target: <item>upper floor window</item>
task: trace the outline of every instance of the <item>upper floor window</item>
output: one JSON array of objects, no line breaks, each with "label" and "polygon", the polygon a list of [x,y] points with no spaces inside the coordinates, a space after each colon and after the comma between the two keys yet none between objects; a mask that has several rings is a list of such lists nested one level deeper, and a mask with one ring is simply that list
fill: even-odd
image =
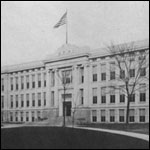
[{"label": "upper floor window", "polygon": [[4,91],[4,79],[1,79],[1,91]]},{"label": "upper floor window", "polygon": [[21,89],[24,89],[24,78],[25,77],[21,76]]},{"label": "upper floor window", "polygon": [[97,80],[97,66],[95,66],[97,65],[93,66],[93,82],[96,82]]},{"label": "upper floor window", "polygon": [[124,79],[125,77],[125,70],[120,70],[120,79]]},{"label": "upper floor window", "polygon": [[110,63],[110,80],[114,80],[115,78],[115,62],[111,62],[113,63]]},{"label": "upper floor window", "polygon": [[130,69],[129,74],[130,72],[130,77],[135,77],[135,69]]},{"label": "upper floor window", "polygon": [[101,90],[101,103],[106,103],[106,87],[102,87]]},{"label": "upper floor window", "polygon": [[80,104],[83,105],[84,103],[84,90],[82,89],[80,89]]},{"label": "upper floor window", "polygon": [[72,83],[72,71],[70,70],[64,70],[66,71],[62,71],[62,76],[63,84],[68,84]]},{"label": "upper floor window", "polygon": [[11,90],[12,92],[13,90],[13,78],[10,78]]},{"label": "upper floor window", "polygon": [[44,87],[46,87],[46,73],[44,73]]},{"label": "upper floor window", "polygon": [[102,81],[106,80],[106,64],[101,64],[101,79]]},{"label": "upper floor window", "polygon": [[141,68],[140,73],[140,75],[141,77],[146,76],[146,67],[142,67],[144,68]]},{"label": "upper floor window", "polygon": [[97,104],[97,88],[93,88],[93,104]]},{"label": "upper floor window", "polygon": [[26,78],[26,88],[29,89],[29,75],[27,75]]},{"label": "upper floor window", "polygon": [[46,106],[46,92],[43,93],[44,102],[44,106]]},{"label": "upper floor window", "polygon": [[139,89],[140,93],[140,102],[145,102],[146,100],[146,84],[140,84],[140,91]]},{"label": "upper floor window", "polygon": [[84,67],[81,67],[80,70],[80,83],[84,83]]},{"label": "upper floor window", "polygon": [[19,88],[18,83],[18,77],[16,77],[16,90],[20,89]]},{"label": "upper floor window", "polygon": [[54,86],[55,86],[55,73],[56,72],[52,71],[51,78],[51,85]]},{"label": "upper floor window", "polygon": [[41,74],[38,74],[38,86],[40,89],[41,85]]},{"label": "upper floor window", "polygon": [[3,110],[4,106],[4,96],[1,96],[1,107]]},{"label": "upper floor window", "polygon": [[32,75],[32,88],[35,88],[35,75]]}]

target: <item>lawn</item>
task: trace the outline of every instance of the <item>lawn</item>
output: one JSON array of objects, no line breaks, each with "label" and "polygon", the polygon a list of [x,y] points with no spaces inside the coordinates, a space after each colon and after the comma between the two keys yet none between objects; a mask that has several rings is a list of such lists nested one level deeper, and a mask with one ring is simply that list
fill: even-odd
[{"label": "lawn", "polygon": [[91,131],[87,130],[75,129],[71,128],[51,127],[23,127],[21,128],[1,129],[1,149],[148,149],[149,147],[149,142],[142,140],[121,135],[112,134],[103,132]]},{"label": "lawn", "polygon": [[88,124],[83,126],[87,127],[100,128],[106,129],[119,130],[131,132],[140,133],[149,135],[149,123],[141,124],[135,124],[137,123],[132,124],[128,124],[128,126],[125,125],[127,124],[117,124],[119,123],[109,124],[102,123],[100,124]]}]

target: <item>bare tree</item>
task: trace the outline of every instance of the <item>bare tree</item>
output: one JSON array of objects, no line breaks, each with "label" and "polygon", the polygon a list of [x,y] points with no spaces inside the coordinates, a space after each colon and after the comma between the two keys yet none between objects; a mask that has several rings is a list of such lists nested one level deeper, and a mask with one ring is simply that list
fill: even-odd
[{"label": "bare tree", "polygon": [[[149,51],[148,49],[144,49],[138,50],[134,43],[118,45],[117,46],[112,43],[110,44],[112,45],[108,46],[108,50],[111,57],[114,58],[115,64],[116,69],[118,69],[119,74],[116,74],[116,80],[121,81],[123,84],[121,91],[122,90],[127,98],[126,117],[126,124],[130,123],[129,122],[129,115],[130,105],[130,101],[132,98],[134,92],[135,94],[135,91],[140,90],[140,89],[139,85],[147,80],[149,81]],[[116,86],[118,85],[116,85],[112,87],[116,88],[114,89],[118,89],[121,88]],[[148,89],[149,88],[146,83],[146,89]]]},{"label": "bare tree", "polygon": [[69,77],[71,74],[70,70],[65,70],[61,71],[61,69],[59,73],[59,70],[57,70],[57,75],[59,78],[61,82],[63,89],[64,94],[63,95],[63,127],[67,126],[66,125],[65,118],[66,117],[65,114],[65,108],[66,96],[66,92],[67,88],[70,83],[72,79],[69,78]]}]

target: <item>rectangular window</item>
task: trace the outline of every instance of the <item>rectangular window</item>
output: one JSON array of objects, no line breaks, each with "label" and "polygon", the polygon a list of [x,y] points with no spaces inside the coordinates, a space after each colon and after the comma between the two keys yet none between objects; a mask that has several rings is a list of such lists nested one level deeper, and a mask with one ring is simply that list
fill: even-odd
[{"label": "rectangular window", "polygon": [[125,118],[124,113],[124,109],[120,109],[119,112],[119,122],[124,122],[125,120],[124,121]]},{"label": "rectangular window", "polygon": [[105,122],[106,120],[106,111],[105,110],[101,110],[101,122]]},{"label": "rectangular window", "polygon": [[42,93],[44,94],[44,106],[46,106],[46,92]]},{"label": "rectangular window", "polygon": [[93,66],[93,82],[96,82],[97,80],[97,66]]},{"label": "rectangular window", "polygon": [[41,85],[41,74],[38,74],[38,86],[40,89]]},{"label": "rectangular window", "polygon": [[93,88],[93,104],[97,104],[97,88]]},{"label": "rectangular window", "polygon": [[84,83],[84,67],[81,67],[80,70],[80,83]]},{"label": "rectangular window", "polygon": [[26,78],[26,88],[29,89],[29,75],[27,75]]},{"label": "rectangular window", "polygon": [[97,122],[97,111],[96,110],[92,110],[92,122]]},{"label": "rectangular window", "polygon": [[16,90],[18,90],[18,77],[16,77]]},{"label": "rectangular window", "polygon": [[24,96],[25,95],[21,94],[21,107],[24,107]]},{"label": "rectangular window", "polygon": [[32,75],[32,88],[35,88],[35,75]]},{"label": "rectangular window", "polygon": [[130,102],[135,102],[135,94],[131,94],[129,97]]},{"label": "rectangular window", "polygon": [[80,104],[83,105],[84,103],[84,93],[83,89],[80,89]]},{"label": "rectangular window", "polygon": [[110,122],[115,122],[115,110],[110,110]]},{"label": "rectangular window", "polygon": [[145,113],[145,109],[139,109],[139,121],[141,122],[145,122],[145,118],[146,114]]},{"label": "rectangular window", "polygon": [[110,63],[110,80],[114,80],[115,78],[115,62],[111,62],[113,63]]},{"label": "rectangular window", "polygon": [[44,87],[46,87],[46,73],[44,73]]},{"label": "rectangular window", "polygon": [[32,107],[35,107],[35,93],[33,93],[32,96]]},{"label": "rectangular window", "polygon": [[30,103],[29,105],[29,94],[26,94],[26,97],[27,105],[25,106],[29,107]]},{"label": "rectangular window", "polygon": [[4,106],[4,96],[1,96],[1,107],[3,110]]},{"label": "rectangular window", "polygon": [[101,64],[101,80],[104,81],[106,80],[106,64]]},{"label": "rectangular window", "polygon": [[23,114],[25,113],[21,112],[21,122],[25,121],[23,119],[24,115]]},{"label": "rectangular window", "polygon": [[41,93],[38,93],[38,107],[42,106],[41,105]]},{"label": "rectangular window", "polygon": [[110,103],[115,103],[115,88],[113,87],[111,88],[110,89]]},{"label": "rectangular window", "polygon": [[19,104],[18,99],[18,95],[16,95],[16,108],[20,107],[19,106],[19,105],[18,102]]},{"label": "rectangular window", "polygon": [[120,86],[119,95],[120,93],[120,103],[125,103],[125,96],[124,92],[125,86]]},{"label": "rectangular window", "polygon": [[11,106],[9,107],[13,108],[13,95],[11,95]]},{"label": "rectangular window", "polygon": [[35,120],[35,112],[32,112],[32,122],[36,121]]},{"label": "rectangular window", "polygon": [[102,104],[106,103],[106,87],[102,87],[101,90],[101,103],[104,103]]},{"label": "rectangular window", "polygon": [[135,110],[134,109],[130,109],[129,112],[129,120],[130,122],[134,122],[135,120]]},{"label": "rectangular window", "polygon": [[125,79],[125,70],[120,70],[120,79]]},{"label": "rectangular window", "polygon": [[110,73],[110,80],[115,80],[115,71],[111,72]]},{"label": "rectangular window", "polygon": [[11,87],[11,91],[13,91],[13,78],[11,78],[10,81]]},{"label": "rectangular window", "polygon": [[53,87],[54,85],[55,87],[55,72],[53,70],[52,75],[51,81]]},{"label": "rectangular window", "polygon": [[10,121],[13,122],[13,114],[14,113],[10,112]]},{"label": "rectangular window", "polygon": [[24,77],[22,75],[21,80],[21,88],[23,91],[24,87]]},{"label": "rectangular window", "polygon": [[29,112],[26,112],[26,122],[30,121],[29,120]]},{"label": "rectangular window", "polygon": [[54,91],[52,91],[51,94],[51,105],[53,108],[54,104]]},{"label": "rectangular window", "polygon": [[16,117],[15,121],[18,122],[18,112],[15,113],[15,119]]},{"label": "rectangular window", "polygon": [[139,89],[140,95],[140,102],[145,102],[146,100],[146,84],[140,84],[140,91]]},{"label": "rectangular window", "polygon": [[62,71],[62,73],[63,83],[68,84],[72,83],[72,71],[70,70],[64,70],[66,71]]},{"label": "rectangular window", "polygon": [[142,69],[141,67],[140,74],[141,77],[146,76],[146,68],[144,66]]},{"label": "rectangular window", "polygon": [[135,77],[135,69],[130,69],[129,74],[130,72],[130,77]]},{"label": "rectangular window", "polygon": [[4,91],[4,79],[1,79],[1,91]]}]

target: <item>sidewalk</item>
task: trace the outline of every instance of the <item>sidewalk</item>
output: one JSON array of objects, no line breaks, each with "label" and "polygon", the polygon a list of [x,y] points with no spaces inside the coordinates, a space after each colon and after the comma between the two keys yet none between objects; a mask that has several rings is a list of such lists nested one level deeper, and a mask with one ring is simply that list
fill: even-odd
[{"label": "sidewalk", "polygon": [[[97,128],[83,127],[79,127],[75,126],[74,128],[79,129],[91,130],[96,131],[106,132],[110,133],[123,135],[132,137],[140,139],[145,140],[149,142],[149,135],[137,133],[122,131],[117,130],[103,129]],[[72,127],[70,126],[69,126],[70,128]]]}]

